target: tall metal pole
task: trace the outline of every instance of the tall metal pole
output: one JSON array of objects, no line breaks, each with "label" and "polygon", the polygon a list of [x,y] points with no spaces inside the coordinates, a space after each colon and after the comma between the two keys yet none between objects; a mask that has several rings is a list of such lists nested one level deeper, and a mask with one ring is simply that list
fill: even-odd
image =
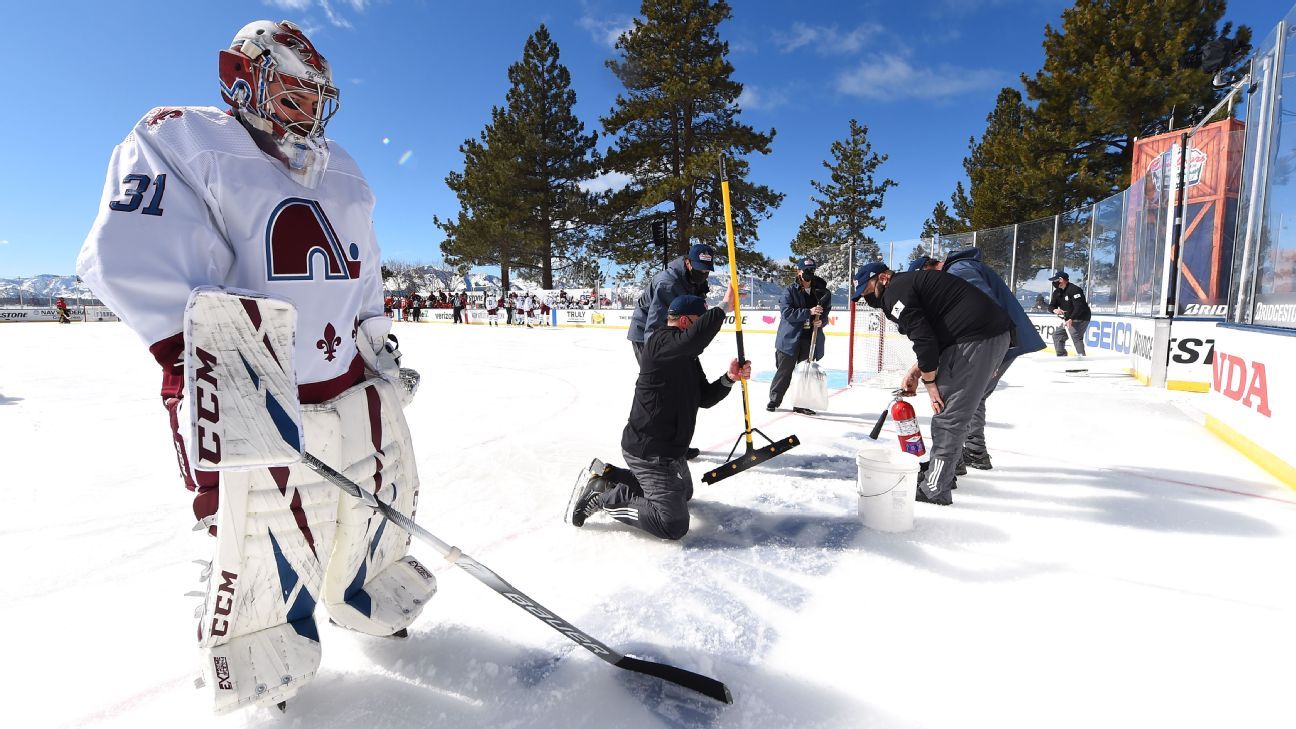
[{"label": "tall metal pole", "polygon": [[1050,270],[1056,272],[1057,266],[1059,228],[1061,215],[1054,215],[1054,222],[1052,256]]},{"label": "tall metal pole", "polygon": [[1180,135],[1179,158],[1176,172],[1175,191],[1175,199],[1173,207],[1173,219],[1170,244],[1167,254],[1167,268],[1166,297],[1163,312],[1164,316],[1173,317],[1177,312],[1177,287],[1179,276],[1180,251],[1182,244],[1183,220],[1185,215],[1186,193],[1186,161],[1188,154],[1189,133],[1185,132]]},{"label": "tall metal pole", "polygon": [[1018,229],[1018,224],[1014,222],[1012,240],[1010,264],[1010,282],[1012,290],[1015,296],[1017,289],[1016,265],[1017,257]]}]

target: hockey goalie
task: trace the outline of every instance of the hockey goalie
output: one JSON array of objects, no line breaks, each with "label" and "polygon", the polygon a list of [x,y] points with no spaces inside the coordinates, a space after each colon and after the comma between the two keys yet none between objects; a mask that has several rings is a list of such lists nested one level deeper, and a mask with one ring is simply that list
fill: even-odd
[{"label": "hockey goalie", "polygon": [[301,30],[290,22],[254,21],[238,31],[229,47],[218,54],[224,110],[212,107],[158,107],[147,113],[113,151],[96,220],[77,261],[78,275],[143,340],[163,370],[162,391],[184,483],[194,494],[195,529],[205,541],[197,636],[204,687],[216,712],[285,702],[316,674],[321,654],[314,607],[322,602],[331,622],[375,636],[402,635],[437,589],[433,576],[407,554],[409,535],[296,461],[303,447],[405,514],[414,513],[420,486],[403,409],[414,393],[400,378],[399,355],[384,313],[379,251],[371,220],[374,198],[356,163],[323,130],[340,103],[328,63]]}]

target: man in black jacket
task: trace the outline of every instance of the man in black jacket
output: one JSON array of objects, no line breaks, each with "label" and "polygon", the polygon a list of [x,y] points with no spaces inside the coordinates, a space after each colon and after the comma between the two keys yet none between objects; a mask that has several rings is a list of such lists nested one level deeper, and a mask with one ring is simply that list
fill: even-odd
[{"label": "man in black jacket", "polygon": [[951,489],[970,421],[988,390],[995,369],[1000,365],[1010,345],[1012,321],[994,300],[963,279],[934,270],[896,274],[880,261],[862,265],[856,272],[853,299],[864,298],[870,307],[879,308],[911,340],[917,361],[901,381],[901,390],[914,395],[920,381],[924,385],[934,413],[931,424],[932,442],[929,459],[919,478],[918,500],[945,505],[952,504]]},{"label": "man in black jacket", "polygon": [[1052,311],[1064,319],[1064,327],[1054,328],[1053,339],[1057,356],[1067,356],[1066,341],[1069,333],[1079,356],[1085,356],[1084,336],[1091,319],[1091,311],[1081,288],[1069,282],[1069,276],[1064,270],[1057,270],[1054,276],[1049,279],[1054,287],[1049,306]]},{"label": "man in black jacket", "polygon": [[735,292],[729,289],[720,306],[708,310],[701,296],[679,295],[670,303],[665,326],[650,334],[641,354],[641,363],[631,412],[622,436],[622,452],[628,468],[605,467],[597,460],[587,481],[577,481],[566,513],[570,523],[579,528],[592,515],[602,510],[623,523],[665,539],[679,540],[689,529],[688,503],[693,490],[686,454],[695,426],[698,409],[711,407],[726,397],[735,382],[750,377],[750,363],[731,362],[727,373],[708,383],[698,357],[723,326],[726,314],[732,311]]},{"label": "man in black jacket", "polygon": [[[796,364],[808,359],[819,360],[824,356],[825,338],[821,329],[831,308],[831,296],[825,280],[815,275],[816,263],[812,258],[805,258],[800,261],[795,282],[785,290],[780,300],[781,315],[776,336],[776,371],[771,382],[767,411],[777,411],[790,384]],[[795,412],[811,415],[816,413],[806,408],[794,407]],[[810,350],[814,340],[814,352]]]}]

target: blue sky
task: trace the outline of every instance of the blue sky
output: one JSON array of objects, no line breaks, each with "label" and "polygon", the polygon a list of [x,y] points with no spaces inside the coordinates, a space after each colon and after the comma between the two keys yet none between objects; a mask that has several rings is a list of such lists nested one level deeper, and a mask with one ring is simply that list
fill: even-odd
[{"label": "blue sky", "polygon": [[[138,118],[157,105],[220,105],[216,73],[217,52],[246,21],[262,18],[298,21],[332,63],[343,106],[328,130],[359,161],[377,195],[376,228],[385,257],[418,262],[437,262],[442,235],[431,219],[458,211],[443,177],[463,164],[457,145],[480,130],[507,90],[506,67],[520,57],[523,43],[542,21],[547,24],[573,77],[578,115],[594,130],[621,87],[603,62],[612,55],[612,41],[638,11],[638,0],[475,0],[280,0],[127,4],[81,1],[13,3],[6,10],[7,44],[11,69],[0,81],[0,169],[0,277],[71,273],[80,244],[94,217],[109,154]],[[886,196],[884,241],[914,239],[937,200],[946,199],[959,178],[968,136],[980,134],[999,87],[1019,84],[1018,74],[1040,68],[1044,24],[1059,25],[1066,0],[916,0],[912,2],[731,0],[735,17],[720,28],[730,46],[736,79],[746,85],[743,120],[759,128],[778,130],[770,155],[753,159],[752,178],[787,194],[783,205],[760,228],[760,249],[770,256],[788,256],[788,244],[810,207],[810,179],[821,178],[830,143],[846,135],[850,117],[868,125],[875,149],[891,156],[881,173],[899,182]],[[1227,18],[1265,35],[1286,11],[1287,0],[1232,0]]]}]

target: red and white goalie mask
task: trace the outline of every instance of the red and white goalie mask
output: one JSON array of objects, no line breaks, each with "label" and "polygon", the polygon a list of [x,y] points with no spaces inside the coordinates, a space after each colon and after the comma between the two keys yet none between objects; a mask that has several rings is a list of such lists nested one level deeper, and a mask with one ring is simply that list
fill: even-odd
[{"label": "red and white goalie mask", "polygon": [[243,123],[267,136],[275,153],[304,185],[315,187],[327,166],[329,149],[323,131],[339,106],[338,90],[333,86],[330,65],[300,29],[289,21],[274,22],[262,20],[250,23],[238,31],[228,49],[219,52],[219,68],[222,96]]}]

